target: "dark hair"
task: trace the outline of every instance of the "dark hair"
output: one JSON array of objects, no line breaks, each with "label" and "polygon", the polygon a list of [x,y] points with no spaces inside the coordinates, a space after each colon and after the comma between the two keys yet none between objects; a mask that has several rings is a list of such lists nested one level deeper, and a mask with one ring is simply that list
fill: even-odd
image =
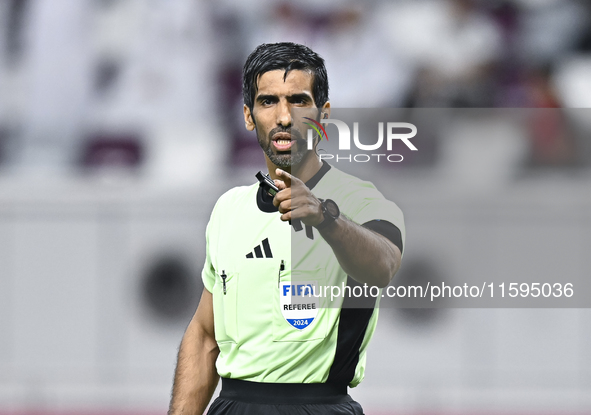
[{"label": "dark hair", "polygon": [[323,58],[306,46],[289,42],[265,44],[259,45],[248,57],[243,68],[243,99],[248,108],[252,111],[259,77],[266,72],[279,69],[285,70],[284,81],[291,70],[310,70],[313,75],[313,83],[312,87],[314,102],[319,109],[328,101],[328,77]]}]

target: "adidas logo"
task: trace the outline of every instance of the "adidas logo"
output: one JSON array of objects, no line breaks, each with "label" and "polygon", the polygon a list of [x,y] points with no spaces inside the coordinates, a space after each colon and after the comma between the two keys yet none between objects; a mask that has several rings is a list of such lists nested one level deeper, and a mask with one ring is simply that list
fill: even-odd
[{"label": "adidas logo", "polygon": [[[273,258],[272,252],[269,243],[268,238],[265,238],[260,245],[259,245],[255,247],[253,252],[246,254],[246,258]],[[263,250],[264,252],[264,257],[263,254]],[[262,244],[262,248],[261,250],[261,246]],[[254,251],[254,255],[253,257],[253,253]]]}]

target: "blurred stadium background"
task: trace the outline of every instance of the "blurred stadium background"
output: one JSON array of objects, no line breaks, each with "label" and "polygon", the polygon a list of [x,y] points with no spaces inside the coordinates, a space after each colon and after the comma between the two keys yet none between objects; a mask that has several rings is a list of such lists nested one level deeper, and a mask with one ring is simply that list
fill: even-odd
[{"label": "blurred stadium background", "polygon": [[[153,414],[166,412],[178,345],[202,289],[199,276],[204,254],[204,228],[214,201],[228,187],[253,182],[253,173],[265,166],[255,137],[243,130],[240,74],[245,57],[258,43],[290,40],[307,44],[326,58],[331,86],[331,101],[334,107],[478,107],[541,108],[529,134],[502,131],[484,120],[468,120],[455,129],[437,132],[421,143],[420,158],[382,173],[376,183],[386,186],[406,214],[408,237],[401,277],[408,279],[435,276],[445,281],[461,281],[463,274],[485,272],[517,281],[520,274],[555,273],[557,280],[588,275],[591,221],[589,110],[570,110],[583,132],[573,135],[556,114],[567,108],[591,108],[591,3],[585,0],[429,0],[292,2],[269,0],[1,0],[0,5],[0,414]],[[369,352],[367,380],[351,394],[365,405],[367,414],[581,414],[591,412],[591,313],[585,309],[457,309],[410,311],[383,308],[379,328]]]}]

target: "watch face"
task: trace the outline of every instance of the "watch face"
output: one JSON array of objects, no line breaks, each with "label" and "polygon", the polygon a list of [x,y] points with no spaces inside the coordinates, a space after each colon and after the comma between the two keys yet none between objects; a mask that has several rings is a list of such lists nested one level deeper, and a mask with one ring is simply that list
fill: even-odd
[{"label": "watch face", "polygon": [[333,218],[337,218],[339,216],[340,212],[339,208],[338,207],[335,202],[329,199],[330,200],[326,200],[325,205],[328,212]]}]

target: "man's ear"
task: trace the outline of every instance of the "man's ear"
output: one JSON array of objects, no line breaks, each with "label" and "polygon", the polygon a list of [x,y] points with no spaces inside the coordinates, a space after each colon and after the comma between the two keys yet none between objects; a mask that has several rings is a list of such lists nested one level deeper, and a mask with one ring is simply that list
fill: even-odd
[{"label": "man's ear", "polygon": [[253,131],[255,128],[255,124],[249,107],[245,104],[244,104],[243,108],[244,116],[245,126],[248,131]]},{"label": "man's ear", "polygon": [[328,101],[322,106],[321,113],[321,119],[325,119],[330,118],[330,102]]}]

